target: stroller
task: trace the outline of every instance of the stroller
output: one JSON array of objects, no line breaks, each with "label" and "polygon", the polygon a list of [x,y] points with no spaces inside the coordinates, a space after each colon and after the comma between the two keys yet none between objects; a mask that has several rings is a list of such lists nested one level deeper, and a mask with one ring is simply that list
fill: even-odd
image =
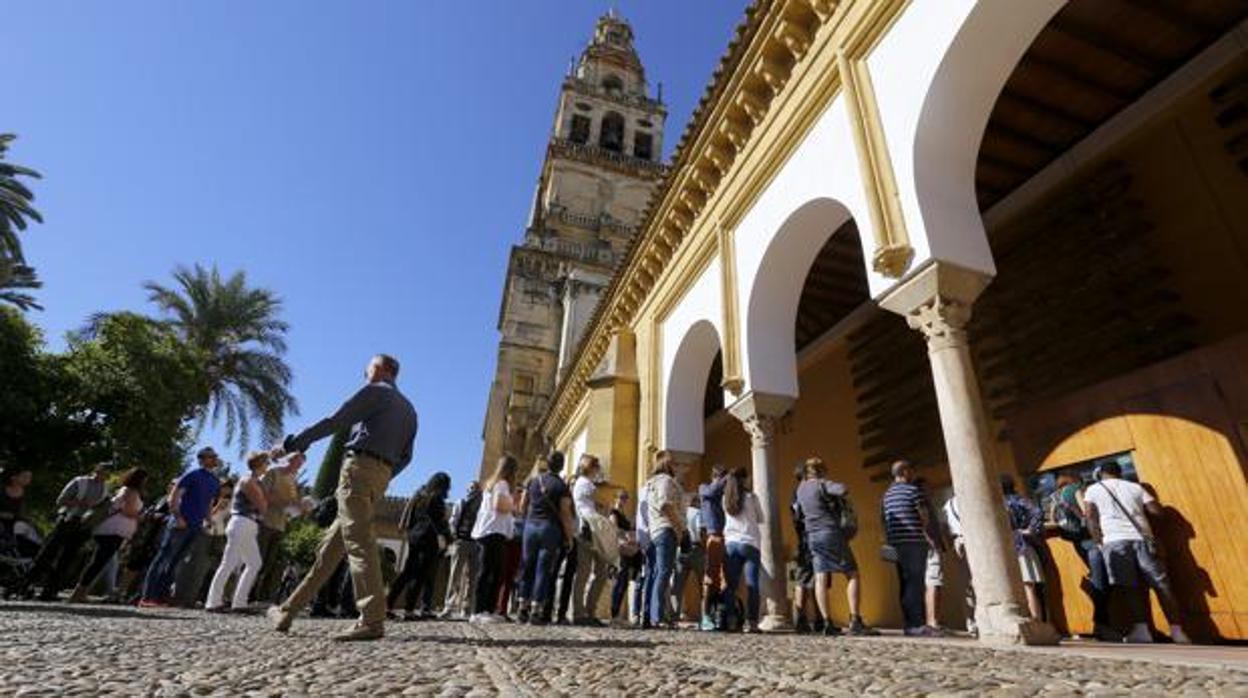
[{"label": "stroller", "polygon": [[36,528],[29,522],[19,519],[11,521],[0,521],[0,594],[7,599],[21,587],[33,567],[34,559],[42,545],[42,540]]}]

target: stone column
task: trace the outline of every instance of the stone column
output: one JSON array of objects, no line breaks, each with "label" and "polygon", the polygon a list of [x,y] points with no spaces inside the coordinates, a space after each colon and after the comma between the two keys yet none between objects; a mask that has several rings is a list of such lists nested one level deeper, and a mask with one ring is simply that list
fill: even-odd
[{"label": "stone column", "polygon": [[752,450],[752,486],[761,506],[764,519],[760,524],[762,573],[761,594],[764,605],[760,628],[766,631],[781,630],[791,628],[791,615],[784,572],[785,559],[780,518],[780,497],[776,472],[778,457],[775,438],[776,422],[792,407],[793,397],[763,394],[750,391],[729,408],[731,414],[739,420],[750,437]]},{"label": "stone column", "polygon": [[981,641],[1002,644],[1056,644],[1059,636],[1049,624],[1027,618],[1018,563],[1003,503],[993,441],[979,391],[966,332],[973,301],[986,286],[990,277],[935,261],[882,299],[881,306],[905,316],[910,326],[921,332],[926,340],[953,486],[965,536],[967,556],[976,597],[975,617]]}]

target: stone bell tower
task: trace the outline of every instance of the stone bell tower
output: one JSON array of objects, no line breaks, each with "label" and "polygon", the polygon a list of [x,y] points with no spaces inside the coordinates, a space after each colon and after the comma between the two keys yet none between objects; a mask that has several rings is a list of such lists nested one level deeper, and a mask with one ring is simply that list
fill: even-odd
[{"label": "stone bell tower", "polygon": [[500,335],[495,376],[491,386],[483,433],[482,475],[486,477],[502,454],[515,455],[525,472],[546,449],[536,428],[565,366],[570,364],[585,327],[639,223],[641,215],[666,167],[660,161],[666,109],[660,99],[650,96],[643,66],[634,47],[632,26],[612,12],[598,19],[591,41],[573,63],[560,88],[554,122],[522,245],[512,246],[498,322]]}]

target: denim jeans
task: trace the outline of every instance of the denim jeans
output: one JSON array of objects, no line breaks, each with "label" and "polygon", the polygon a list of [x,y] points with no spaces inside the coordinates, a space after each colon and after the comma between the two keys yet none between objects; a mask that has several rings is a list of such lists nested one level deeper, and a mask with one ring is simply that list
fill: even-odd
[{"label": "denim jeans", "polygon": [[925,604],[926,574],[929,546],[925,543],[901,543],[894,546],[899,557],[896,564],[899,577],[900,603],[903,615],[904,625],[906,629],[923,627],[926,623]]},{"label": "denim jeans", "polygon": [[649,604],[648,608],[651,625],[659,625],[663,620],[665,603],[671,583],[674,570],[677,547],[677,537],[674,529],[668,528],[663,530],[653,538],[654,557],[653,571],[653,580],[650,585]]},{"label": "denim jeans", "polygon": [[522,568],[523,572],[519,596],[543,607],[551,597],[553,589],[554,569],[562,539],[562,532],[558,523],[544,519],[528,519],[525,524],[523,536]]},{"label": "denim jeans", "polygon": [[743,570],[747,589],[747,620],[757,624],[759,617],[760,595],[761,555],[759,548],[745,543],[731,542],[726,544],[725,570],[725,585],[722,596],[723,602],[724,626],[733,627],[732,621],[736,611],[736,592]]},{"label": "denim jeans", "polygon": [[643,547],[643,569],[637,584],[635,585],[634,606],[640,616],[644,621],[649,622],[649,601],[654,580],[655,551],[653,542],[647,540]]},{"label": "denim jeans", "polygon": [[200,528],[177,528],[172,521],[166,527],[157,554],[149,566],[145,579],[142,598],[146,600],[160,601],[167,598],[179,563],[192,543],[200,532]]},{"label": "denim jeans", "polygon": [[1075,549],[1088,567],[1088,594],[1093,604],[1094,609],[1093,616],[1094,624],[1101,625],[1108,625],[1110,621],[1109,604],[1109,584],[1107,568],[1102,550],[1089,538],[1075,544]]}]

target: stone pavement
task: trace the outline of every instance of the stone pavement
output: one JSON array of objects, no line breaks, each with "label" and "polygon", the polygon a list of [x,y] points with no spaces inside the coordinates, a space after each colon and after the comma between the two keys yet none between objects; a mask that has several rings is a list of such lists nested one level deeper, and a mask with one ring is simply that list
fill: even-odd
[{"label": "stone pavement", "polygon": [[704,634],[691,631],[640,631],[469,625],[465,623],[392,623],[381,643],[335,645],[326,638],[346,622],[299,620],[288,637],[271,632],[262,617],[212,616],[195,611],[134,609],[122,607],[0,603],[0,695],[388,695],[766,695],[955,694],[996,696],[1045,695],[1248,695],[1248,670],[1243,662],[1216,667],[1084,657],[1076,649],[1063,653],[983,649],[970,642],[914,641],[893,637],[862,639]]}]

